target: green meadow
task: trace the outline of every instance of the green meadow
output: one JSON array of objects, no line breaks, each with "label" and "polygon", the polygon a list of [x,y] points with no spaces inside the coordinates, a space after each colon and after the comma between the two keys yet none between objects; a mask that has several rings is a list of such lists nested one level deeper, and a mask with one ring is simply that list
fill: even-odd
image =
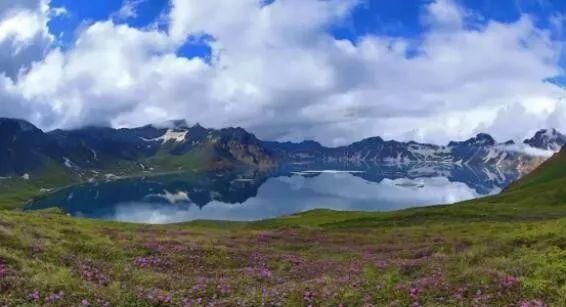
[{"label": "green meadow", "polygon": [[522,306],[566,306],[566,152],[558,155],[499,195],[453,205],[411,209],[388,213],[339,212],[320,210],[258,222],[242,223],[207,221],[161,226],[139,225],[72,218],[56,210],[25,212],[17,210],[25,199],[33,194],[29,183],[14,183],[13,187],[2,186],[0,221],[0,306]]}]

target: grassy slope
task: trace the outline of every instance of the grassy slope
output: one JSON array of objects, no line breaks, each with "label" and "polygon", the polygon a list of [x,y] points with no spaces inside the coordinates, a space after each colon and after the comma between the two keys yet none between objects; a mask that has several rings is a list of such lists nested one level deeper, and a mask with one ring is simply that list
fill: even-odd
[{"label": "grassy slope", "polygon": [[[21,209],[26,202],[48,191],[63,188],[73,184],[84,182],[90,177],[99,180],[105,180],[108,173],[123,178],[145,176],[154,176],[178,172],[201,171],[225,167],[233,167],[229,160],[222,160],[208,147],[199,147],[183,155],[175,156],[164,153],[160,153],[153,157],[139,161],[117,161],[102,172],[85,175],[81,177],[55,162],[50,161],[41,173],[32,174],[29,180],[21,178],[0,178],[0,210],[8,210]],[[146,165],[146,170],[140,168],[139,164]],[[213,160],[209,157],[218,157],[218,160]]]},{"label": "grassy slope", "polygon": [[[203,222],[166,226],[146,226],[75,219],[49,212],[27,213],[0,210],[0,305],[44,305],[50,295],[63,291],[62,297],[51,305],[78,306],[85,299],[93,305],[138,306],[167,305],[170,297],[174,305],[203,306],[212,303],[221,306],[245,305],[250,306],[280,304],[286,306],[336,306],[341,303],[351,306],[376,305],[408,306],[414,304],[429,306],[517,306],[524,303],[533,307],[538,299],[553,306],[566,306],[566,159],[563,153],[500,195],[456,205],[412,209],[389,213],[338,212],[319,210],[282,218],[252,223]],[[27,298],[37,290],[39,299]]]},{"label": "grassy slope", "polygon": [[198,147],[183,155],[173,155],[163,152],[158,154],[154,157],[147,159],[145,163],[151,166],[159,169],[174,170],[200,170],[213,168],[215,161],[210,157],[219,157],[214,151],[214,148],[210,146],[204,145]]},{"label": "grassy slope", "polygon": [[79,178],[76,176],[70,173],[63,167],[54,162],[49,162],[41,173],[32,175],[27,179],[22,178],[12,179],[14,178],[0,180],[0,209],[16,209],[21,208],[24,203],[33,198],[41,194],[42,189],[50,190],[59,188],[78,182]]}]

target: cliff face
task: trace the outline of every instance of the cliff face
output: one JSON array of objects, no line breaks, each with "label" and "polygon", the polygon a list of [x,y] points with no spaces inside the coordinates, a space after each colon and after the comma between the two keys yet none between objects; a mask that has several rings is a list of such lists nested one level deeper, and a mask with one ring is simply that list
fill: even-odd
[{"label": "cliff face", "polygon": [[249,165],[258,167],[262,169],[271,168],[279,165],[273,154],[264,147],[261,141],[260,141],[253,135],[240,128],[229,128],[216,131],[212,131],[210,135],[209,140],[218,151],[233,160]]}]

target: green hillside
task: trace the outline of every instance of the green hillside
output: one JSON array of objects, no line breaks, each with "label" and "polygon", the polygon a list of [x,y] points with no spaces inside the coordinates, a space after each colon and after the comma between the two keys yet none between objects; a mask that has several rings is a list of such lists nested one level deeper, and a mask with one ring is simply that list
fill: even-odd
[{"label": "green hillside", "polygon": [[342,306],[449,306],[566,306],[566,153],[562,152],[500,195],[454,205],[412,209],[389,213],[338,212],[323,210],[253,223],[201,222],[164,226],[137,225],[86,220],[68,217],[53,211],[29,213],[0,210],[0,306]]}]

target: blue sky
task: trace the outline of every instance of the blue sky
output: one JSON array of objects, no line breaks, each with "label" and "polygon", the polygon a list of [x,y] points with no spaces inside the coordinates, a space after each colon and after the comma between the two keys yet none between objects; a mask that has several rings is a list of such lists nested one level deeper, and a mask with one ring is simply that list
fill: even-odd
[{"label": "blue sky", "polygon": [[[337,38],[349,39],[355,42],[359,37],[370,34],[409,38],[418,42],[422,34],[427,31],[427,27],[423,23],[422,16],[424,7],[433,0],[407,0],[401,1],[379,0],[365,0],[353,10],[349,17],[329,30]],[[492,21],[507,23],[515,22],[524,14],[531,15],[538,28],[550,30],[552,37],[557,40],[566,40],[566,29],[559,30],[551,24],[552,19],[561,14],[566,14],[566,1],[560,0],[457,0],[459,4],[473,12],[473,26],[480,26]],[[61,46],[67,46],[73,42],[76,32],[82,25],[112,18],[124,6],[124,0],[93,1],[89,0],[51,0],[52,7],[65,7],[69,14],[51,20],[49,24],[50,29],[59,39]],[[136,16],[125,18],[117,18],[117,22],[126,23],[133,27],[143,28],[159,23],[159,17],[167,13],[170,8],[169,0],[139,0],[134,2],[136,9]],[[180,48],[178,54],[189,57],[197,57],[209,58],[211,50],[207,45],[194,40],[190,40]],[[551,81],[566,85],[566,75],[555,76]],[[562,67],[566,68],[566,52],[564,50],[561,61]],[[160,26],[167,27],[162,22]]]},{"label": "blue sky", "polygon": [[465,139],[479,132],[492,133],[497,140],[520,139],[530,136],[538,129],[551,127],[566,131],[566,0],[169,0],[26,0],[0,2],[0,101],[4,102],[0,115],[27,119],[44,129],[73,128],[89,125],[131,127],[181,118],[211,127],[242,126],[264,139],[299,141],[312,138],[327,145],[339,145],[376,135],[389,139],[410,140],[438,143]]}]

